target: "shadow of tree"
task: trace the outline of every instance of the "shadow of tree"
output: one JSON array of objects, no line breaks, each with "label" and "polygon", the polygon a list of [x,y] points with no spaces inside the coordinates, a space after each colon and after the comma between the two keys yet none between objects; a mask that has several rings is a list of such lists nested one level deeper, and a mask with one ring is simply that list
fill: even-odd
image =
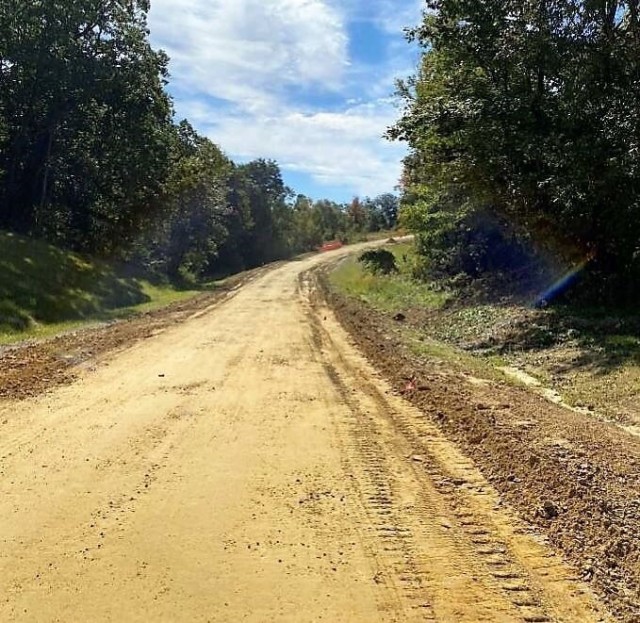
[{"label": "shadow of tree", "polygon": [[25,330],[33,321],[46,324],[100,316],[112,310],[144,303],[150,300],[145,293],[140,279],[119,274],[106,264],[99,262],[89,262],[74,254],[41,242],[7,233],[0,233],[0,326],[13,330]]}]

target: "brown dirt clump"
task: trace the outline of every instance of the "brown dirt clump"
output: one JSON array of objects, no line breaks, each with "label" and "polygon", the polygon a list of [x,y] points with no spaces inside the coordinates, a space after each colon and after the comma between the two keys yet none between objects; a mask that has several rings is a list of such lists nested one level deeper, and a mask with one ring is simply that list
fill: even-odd
[{"label": "brown dirt clump", "polygon": [[476,461],[487,478],[523,518],[544,532],[552,544],[569,558],[603,598],[621,621],[640,621],[640,543],[638,532],[640,517],[640,440],[616,426],[558,406],[527,390],[500,381],[477,379],[464,371],[416,354],[408,345],[404,325],[356,300],[346,298],[330,289],[323,278],[325,294],[340,320],[362,350],[404,397],[417,406]]}]

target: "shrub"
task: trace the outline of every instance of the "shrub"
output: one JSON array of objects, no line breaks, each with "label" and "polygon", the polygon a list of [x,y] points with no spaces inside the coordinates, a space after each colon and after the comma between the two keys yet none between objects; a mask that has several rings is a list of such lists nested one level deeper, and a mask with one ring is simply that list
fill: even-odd
[{"label": "shrub", "polygon": [[359,261],[369,270],[374,273],[379,273],[387,275],[393,273],[397,273],[398,271],[394,254],[384,249],[378,249],[374,250],[370,250],[365,252],[359,257]]}]

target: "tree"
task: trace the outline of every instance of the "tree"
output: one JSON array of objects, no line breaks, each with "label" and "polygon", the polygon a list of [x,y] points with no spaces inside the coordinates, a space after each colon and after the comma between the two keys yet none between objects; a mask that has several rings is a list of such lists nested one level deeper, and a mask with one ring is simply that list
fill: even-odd
[{"label": "tree", "polygon": [[215,259],[220,248],[229,234],[224,223],[228,214],[227,191],[232,165],[217,146],[207,139],[198,135],[188,122],[184,121],[177,126],[172,151],[171,167],[166,186],[165,208],[152,247],[152,260],[157,265],[162,265],[163,272],[174,279],[188,275],[201,276]]},{"label": "tree", "polygon": [[459,223],[474,212],[487,212],[512,227],[516,234],[550,248],[567,261],[595,257],[591,273],[598,273],[611,294],[631,294],[631,284],[640,271],[637,241],[640,237],[640,70],[637,3],[605,0],[547,0],[505,1],[431,0],[422,25],[411,33],[425,48],[417,77],[398,86],[407,108],[389,135],[408,142],[412,151],[405,164],[403,203],[407,221],[422,227],[438,222]]},{"label": "tree", "polygon": [[379,207],[372,198],[368,197],[364,199],[362,204],[366,214],[366,231],[371,232],[377,232],[385,229],[385,219]]},{"label": "tree", "polygon": [[217,145],[197,133],[187,121],[174,125],[171,101],[166,92],[168,57],[150,46],[147,25],[149,0],[0,0],[0,228],[45,238],[60,245],[86,252],[140,262],[175,279],[187,275],[199,277],[253,267],[321,246],[324,239],[345,238],[350,229],[361,231],[372,226],[359,200],[351,206],[349,223],[346,206],[295,196],[285,185],[277,162],[261,159],[238,165],[231,162]]},{"label": "tree", "polygon": [[379,214],[382,221],[382,229],[392,229],[396,227],[398,219],[399,204],[399,200],[397,196],[391,193],[386,193],[378,196],[372,201],[374,208]]},{"label": "tree", "polygon": [[350,229],[356,232],[364,232],[367,227],[367,214],[359,197],[354,197],[354,198],[347,208],[347,217]]},{"label": "tree", "polygon": [[158,204],[169,163],[172,106],[164,91],[167,57],[150,49],[146,22],[147,0],[80,0],[71,3],[61,0],[3,0],[0,10],[3,35],[0,51],[0,112],[7,137],[0,155],[0,169],[7,171],[0,184],[0,226],[25,233],[35,233],[61,239],[80,249],[109,252],[133,239],[138,230]]},{"label": "tree", "polygon": [[293,206],[294,216],[298,242],[296,251],[299,252],[311,250],[321,246],[323,242],[323,230],[318,219],[314,218],[314,206],[313,202],[310,198],[303,195],[298,195]]},{"label": "tree", "polygon": [[229,198],[231,209],[229,227],[230,236],[221,250],[220,260],[216,265],[217,270],[222,270],[226,262],[242,268],[252,268],[274,260],[289,256],[291,251],[293,212],[287,201],[290,196],[290,190],[284,185],[279,167],[275,161],[260,159],[236,166],[230,178]]},{"label": "tree", "polygon": [[349,225],[346,213],[344,207],[330,200],[323,199],[315,202],[313,208],[313,217],[317,228],[322,234],[322,241],[330,241],[338,239],[343,240],[346,236]]}]

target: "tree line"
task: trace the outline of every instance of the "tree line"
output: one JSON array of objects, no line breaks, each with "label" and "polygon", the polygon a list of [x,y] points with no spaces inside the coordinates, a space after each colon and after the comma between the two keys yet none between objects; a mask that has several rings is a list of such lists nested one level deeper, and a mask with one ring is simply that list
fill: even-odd
[{"label": "tree line", "polygon": [[637,301],[640,272],[640,8],[637,0],[429,0],[422,22],[408,34],[424,48],[418,74],[399,84],[399,93],[405,103],[404,115],[390,131],[390,137],[407,141],[412,150],[405,163],[403,200],[405,221],[417,232],[422,254],[430,265],[440,269],[478,274],[489,270],[527,267],[527,249],[534,247],[569,264],[587,263],[588,268],[583,290],[602,301],[623,302]]},{"label": "tree line", "polygon": [[299,197],[284,185],[278,163],[262,159],[237,165],[214,142],[198,134],[186,120],[175,124],[172,102],[167,92],[169,58],[150,46],[147,19],[149,0],[0,0],[0,228],[45,239],[62,246],[89,253],[140,261],[173,277],[186,272],[199,276],[254,266],[315,248],[328,239],[353,237],[364,232],[395,225],[397,202],[392,194],[345,205]]}]

